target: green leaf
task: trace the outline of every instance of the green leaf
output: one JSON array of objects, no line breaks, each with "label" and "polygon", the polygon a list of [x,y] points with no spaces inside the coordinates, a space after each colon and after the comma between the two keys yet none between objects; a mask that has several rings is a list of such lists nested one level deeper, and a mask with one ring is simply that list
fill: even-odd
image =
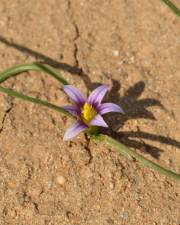
[{"label": "green leaf", "polygon": [[138,153],[122,144],[116,140],[109,136],[103,134],[99,134],[95,136],[93,136],[93,137],[95,141],[103,141],[108,144],[115,147],[115,149],[123,155],[127,157],[130,156],[134,158],[146,166],[151,168],[159,172],[177,180],[180,180],[180,174],[174,172],[159,165],[147,159]]},{"label": "green leaf", "polygon": [[4,71],[0,74],[0,83],[1,83],[11,77],[19,74],[23,72],[32,71],[36,71],[48,73],[51,76],[57,80],[63,85],[67,85],[68,83],[54,68],[46,64],[36,63],[37,62],[33,63],[25,64],[14,66]]},{"label": "green leaf", "polygon": [[[68,83],[55,69],[50,66],[46,64],[36,63],[30,63],[28,64],[24,64],[16,66],[14,66],[4,71],[0,74],[0,83],[4,82],[6,80],[11,77],[19,74],[24,72],[31,71],[36,71],[48,73],[51,76],[57,80],[63,85],[69,84]],[[0,92],[2,92],[10,96],[14,97],[27,101],[31,102],[48,107],[64,114],[70,117],[72,117],[66,110],[61,107],[58,106],[50,103],[46,101],[42,100],[29,96],[22,94],[10,89],[4,87],[0,87]]]},{"label": "green leaf", "polygon": [[27,101],[38,104],[44,106],[48,107],[64,114],[69,117],[72,117],[72,115],[62,107],[55,105],[44,100],[43,100],[29,96],[22,94],[7,88],[1,87],[0,88],[0,92],[2,92],[10,96],[14,97]]},{"label": "green leaf", "polygon": [[177,16],[180,16],[180,9],[176,7],[174,3],[171,2],[173,1],[167,0],[162,0]]}]

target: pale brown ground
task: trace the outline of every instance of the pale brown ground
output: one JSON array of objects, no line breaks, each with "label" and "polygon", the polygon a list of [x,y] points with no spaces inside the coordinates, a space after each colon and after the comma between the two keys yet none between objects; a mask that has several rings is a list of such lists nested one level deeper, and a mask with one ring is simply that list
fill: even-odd
[{"label": "pale brown ground", "polygon": [[[144,1],[140,0],[46,0],[33,0],[29,1],[21,0],[0,0],[0,67],[1,71],[12,65],[38,60],[54,65],[64,76],[71,83],[87,94],[99,83],[108,84],[111,91],[106,99],[122,105],[126,112],[126,116],[114,114],[107,116],[107,120],[111,127],[118,132],[116,136],[120,141],[133,148],[150,159],[180,173],[180,145],[178,141],[180,136],[180,63],[180,24],[178,18],[159,0]],[[180,221],[180,187],[179,183],[143,166],[134,160],[125,158],[113,150],[101,144],[97,145],[92,142],[88,144],[83,134],[69,142],[62,141],[65,131],[72,122],[56,112],[46,108],[8,97],[0,93],[0,225],[122,225],[178,225]],[[68,99],[61,89],[56,81],[46,75],[32,72],[17,77],[7,81],[4,85],[34,96],[40,97],[60,105],[67,104]]]}]

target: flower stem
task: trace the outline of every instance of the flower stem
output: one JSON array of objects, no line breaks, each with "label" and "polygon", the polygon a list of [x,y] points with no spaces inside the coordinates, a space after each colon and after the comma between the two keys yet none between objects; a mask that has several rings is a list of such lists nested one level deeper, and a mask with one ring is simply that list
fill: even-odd
[{"label": "flower stem", "polygon": [[178,180],[180,180],[180,174],[174,172],[159,165],[147,159],[138,153],[133,150],[132,150],[119,142],[111,137],[107,135],[101,134],[100,134],[96,136],[93,136],[94,140],[100,141],[104,141],[106,143],[111,146],[114,146],[116,150],[126,157],[130,156],[134,158],[146,166],[151,168],[165,175],[175,179]]}]

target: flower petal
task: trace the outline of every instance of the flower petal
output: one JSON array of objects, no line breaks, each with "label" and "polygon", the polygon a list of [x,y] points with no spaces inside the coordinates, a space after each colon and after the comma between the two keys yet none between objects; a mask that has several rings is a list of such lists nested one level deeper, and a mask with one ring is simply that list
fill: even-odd
[{"label": "flower petal", "polygon": [[64,136],[63,140],[68,140],[74,137],[83,131],[88,127],[86,126],[79,121],[77,121],[72,125],[73,126],[69,128],[66,132]]},{"label": "flower petal", "polygon": [[78,116],[80,113],[80,108],[78,106],[74,105],[70,106],[63,106],[64,109],[68,111],[68,112],[74,116]]},{"label": "flower petal", "polygon": [[64,90],[71,99],[78,105],[83,105],[85,102],[86,101],[84,97],[80,92],[80,91],[73,86],[71,85],[65,85],[64,88]]},{"label": "flower petal", "polygon": [[124,114],[124,112],[122,108],[116,104],[112,103],[104,103],[100,105],[99,106],[97,110],[100,115],[101,115],[111,112],[119,112]]},{"label": "flower petal", "polygon": [[99,126],[104,127],[108,127],[108,126],[104,120],[101,115],[97,114],[90,122],[88,125]]},{"label": "flower petal", "polygon": [[105,85],[100,85],[102,86],[97,87],[90,95],[87,101],[89,104],[93,105],[97,103],[101,103],[102,100],[106,93],[108,89],[109,88]]}]

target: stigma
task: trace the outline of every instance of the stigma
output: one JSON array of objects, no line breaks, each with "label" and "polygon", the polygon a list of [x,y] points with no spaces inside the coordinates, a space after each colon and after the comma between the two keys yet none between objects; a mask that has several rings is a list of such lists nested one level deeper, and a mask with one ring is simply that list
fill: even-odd
[{"label": "stigma", "polygon": [[81,109],[81,120],[82,120],[84,124],[88,125],[89,122],[95,117],[97,113],[95,109],[90,104],[86,103],[85,103]]}]

